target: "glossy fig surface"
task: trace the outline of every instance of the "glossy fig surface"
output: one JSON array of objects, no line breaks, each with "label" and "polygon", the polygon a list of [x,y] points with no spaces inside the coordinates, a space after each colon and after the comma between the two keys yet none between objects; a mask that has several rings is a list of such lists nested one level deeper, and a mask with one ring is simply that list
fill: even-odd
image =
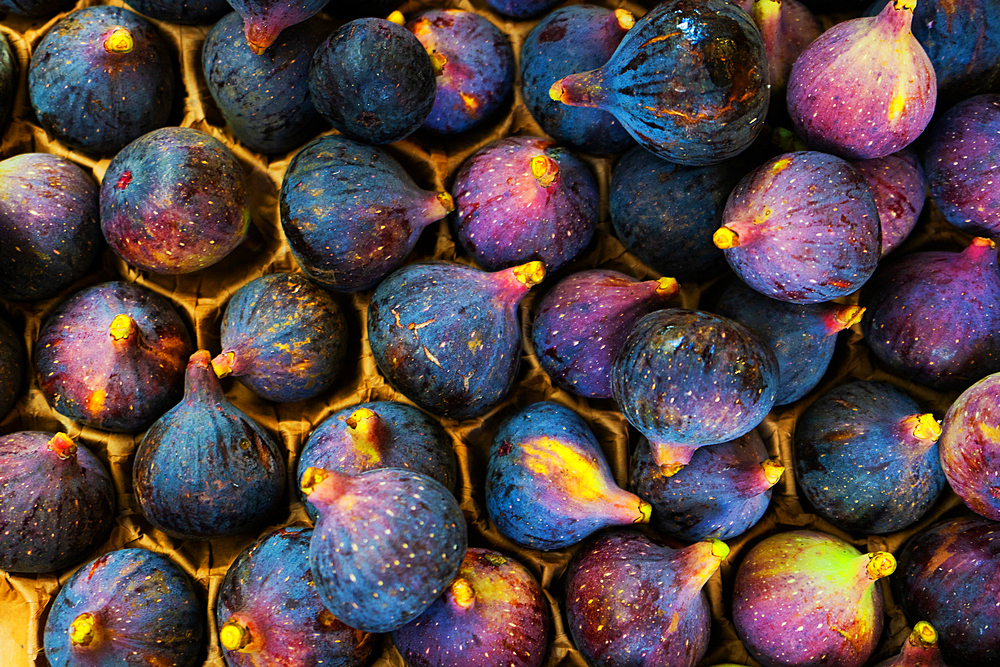
[{"label": "glossy fig surface", "polygon": [[246,42],[254,53],[262,54],[274,43],[281,31],[290,26],[303,22],[322,10],[330,0],[229,0],[229,4],[243,17]]},{"label": "glossy fig surface", "polygon": [[992,374],[970,386],[954,401],[944,418],[940,443],[940,461],[949,485],[968,507],[978,514],[994,521],[1000,521],[1000,420],[1000,374]]}]

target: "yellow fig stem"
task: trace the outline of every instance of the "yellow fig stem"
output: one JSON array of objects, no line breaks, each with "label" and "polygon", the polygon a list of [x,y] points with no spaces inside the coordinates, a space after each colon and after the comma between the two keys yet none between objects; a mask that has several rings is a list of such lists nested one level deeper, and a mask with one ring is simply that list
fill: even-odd
[{"label": "yellow fig stem", "polygon": [[443,54],[436,51],[433,52],[429,52],[429,55],[435,76],[442,75],[445,66],[448,62],[448,58]]},{"label": "yellow fig stem", "polygon": [[888,552],[876,552],[867,554],[870,560],[867,566],[868,575],[870,579],[875,580],[885,577],[891,574],[895,571],[897,565],[896,560],[892,554]]},{"label": "yellow fig stem", "polygon": [[529,288],[541,283],[545,276],[545,269],[543,261],[535,260],[513,268],[514,277],[520,283]]},{"label": "yellow fig stem", "polygon": [[463,609],[468,609],[473,606],[475,599],[475,592],[470,582],[466,579],[462,577],[458,577],[451,583],[451,592],[456,605]]},{"label": "yellow fig stem", "polygon": [[211,360],[211,364],[214,372],[219,379],[229,376],[233,371],[233,364],[235,363],[236,355],[234,351],[226,351]]},{"label": "yellow fig stem", "polygon": [[625,9],[620,8],[613,11],[617,21],[617,22],[623,31],[629,31],[635,24],[635,17],[631,12]]},{"label": "yellow fig stem", "polygon": [[401,26],[405,26],[405,18],[401,11],[396,10],[389,14],[386,20],[397,25]]},{"label": "yellow fig stem", "polygon": [[853,305],[846,306],[838,310],[834,317],[835,321],[840,328],[839,330],[844,330],[860,322],[865,312],[865,308],[860,306]]},{"label": "yellow fig stem", "polygon": [[652,507],[650,503],[642,499],[639,504],[639,517],[634,520],[633,523],[648,523],[651,517]]},{"label": "yellow fig stem", "polygon": [[559,168],[557,163],[546,155],[537,155],[531,159],[530,164],[531,173],[543,188],[550,186],[559,172]]},{"label": "yellow fig stem", "polygon": [[48,441],[47,448],[57,454],[59,458],[65,460],[71,458],[77,450],[77,445],[67,434],[60,432]]},{"label": "yellow fig stem", "polygon": [[770,484],[772,486],[779,481],[785,469],[778,459],[768,459],[761,464],[765,477]]},{"label": "yellow fig stem", "polygon": [[104,40],[104,48],[107,53],[130,53],[134,47],[134,40],[130,32],[126,29],[122,27],[118,27]]},{"label": "yellow fig stem", "polygon": [[913,436],[920,440],[927,440],[935,443],[942,434],[942,428],[938,422],[931,413],[917,415],[911,415],[905,419],[906,425],[911,431]]},{"label": "yellow fig stem", "polygon": [[929,623],[925,621],[919,621],[914,626],[909,637],[909,643],[915,647],[926,648],[932,648],[936,646],[938,641],[938,634],[935,628]]},{"label": "yellow fig stem", "polygon": [[93,642],[96,632],[96,620],[92,614],[88,613],[83,613],[76,617],[69,628],[69,634],[71,642],[74,646],[88,646]]},{"label": "yellow fig stem", "polygon": [[454,198],[446,191],[441,192],[437,193],[437,198],[440,203],[445,210],[449,213],[455,210]]},{"label": "yellow fig stem", "polygon": [[737,232],[727,227],[723,226],[713,234],[713,243],[719,248],[723,250],[740,246],[739,236]]},{"label": "yellow fig stem", "polygon": [[219,629],[219,640],[221,645],[225,648],[231,651],[242,650],[252,641],[252,635],[247,627],[235,620],[230,619]]},{"label": "yellow fig stem", "polygon": [[716,557],[721,561],[725,560],[731,552],[730,548],[724,541],[714,538],[708,538],[706,541],[711,543],[712,547],[712,555]]},{"label": "yellow fig stem", "polygon": [[122,340],[126,339],[134,333],[136,329],[135,321],[127,314],[120,314],[115,316],[110,325],[109,330],[111,337],[116,340]]},{"label": "yellow fig stem", "polygon": [[330,476],[329,472],[321,468],[313,467],[308,467],[303,475],[301,486],[302,491],[307,497],[314,492],[317,487]]},{"label": "yellow fig stem", "polygon": [[656,290],[657,293],[661,298],[668,299],[674,296],[679,290],[679,284],[677,280],[671,277],[662,277],[658,279],[659,285]]}]

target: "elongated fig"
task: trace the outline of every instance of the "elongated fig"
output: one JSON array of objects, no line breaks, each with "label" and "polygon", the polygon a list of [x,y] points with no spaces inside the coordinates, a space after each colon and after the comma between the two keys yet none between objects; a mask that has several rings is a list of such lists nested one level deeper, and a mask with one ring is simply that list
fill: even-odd
[{"label": "elongated fig", "polygon": [[321,11],[330,0],[229,0],[229,4],[243,17],[246,41],[255,54],[262,54],[274,42],[281,31],[288,27],[302,22]]},{"label": "elongated fig", "polygon": [[875,667],[947,667],[942,658],[938,643],[938,633],[931,624],[925,621],[919,621],[913,627],[899,654],[876,664]]},{"label": "elongated fig", "polygon": [[980,515],[1000,522],[1000,412],[1000,372],[984,378],[965,390],[950,407],[943,422],[943,431],[940,441],[940,461],[949,485],[968,507]]}]

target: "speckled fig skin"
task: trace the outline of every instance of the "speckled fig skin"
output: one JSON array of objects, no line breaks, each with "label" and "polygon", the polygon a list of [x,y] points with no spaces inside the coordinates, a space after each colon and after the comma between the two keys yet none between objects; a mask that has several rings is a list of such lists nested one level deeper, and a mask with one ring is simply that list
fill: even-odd
[{"label": "speckled fig skin", "polygon": [[875,667],[947,667],[942,658],[937,641],[938,635],[933,626],[925,621],[919,621],[914,626],[910,634],[897,655],[876,664]]},{"label": "speckled fig skin", "polygon": [[935,72],[930,60],[910,30],[916,0],[892,0],[877,17],[862,17],[840,22],[811,43],[794,63],[788,82],[787,107],[795,132],[816,149],[851,159],[868,159],[888,156],[907,146],[923,132],[933,116],[937,93]]},{"label": "speckled fig skin", "polygon": [[635,145],[635,141],[614,115],[604,110],[568,106],[550,98],[549,91],[556,80],[568,75],[601,67],[610,59],[626,33],[635,23],[635,17],[625,9],[612,10],[592,4],[563,6],[547,13],[525,38],[520,55],[522,84],[521,89],[528,111],[546,133],[563,145],[589,153],[604,154],[627,150]]},{"label": "speckled fig skin", "polygon": [[27,363],[23,339],[4,319],[0,319],[0,418],[8,414],[20,397],[24,382]]},{"label": "speckled fig skin", "polygon": [[364,667],[377,640],[374,635],[350,628],[340,621],[324,607],[314,584],[309,561],[309,547],[313,530],[289,526],[267,533],[242,552],[230,566],[220,588],[215,610],[222,652],[229,667],[298,667],[302,665],[324,665],[332,667]]},{"label": "speckled fig skin", "polygon": [[722,540],[734,538],[744,533],[761,519],[769,505],[772,488],[783,474],[784,468],[777,459],[770,459],[759,434],[755,430],[726,443],[697,448],[688,464],[670,477],[664,477],[654,459],[648,439],[641,437],[633,450],[629,486],[638,496],[652,505],[651,524],[662,533],[691,542],[713,537]]},{"label": "speckled fig skin", "polygon": [[786,405],[803,397],[819,383],[833,358],[838,333],[861,321],[864,311],[862,307],[834,303],[794,304],[769,298],[752,289],[737,279],[726,288],[713,311],[741,323],[750,328],[775,355],[779,366],[779,382],[775,405]]},{"label": "speckled fig skin", "polygon": [[882,158],[853,161],[852,165],[864,178],[874,198],[878,210],[881,233],[881,258],[885,256],[905,241],[916,225],[926,200],[927,181],[924,169],[915,151],[911,147]]},{"label": "speckled fig skin", "polygon": [[967,516],[939,522],[910,538],[899,552],[899,571],[892,579],[894,598],[901,606],[907,618],[926,619],[938,631],[938,643],[945,662],[952,667],[996,667],[1000,662],[1000,608],[996,603],[1000,596],[1000,523],[979,517]]},{"label": "speckled fig skin", "polygon": [[738,0],[737,4],[752,17],[761,34],[767,56],[769,79],[773,95],[784,93],[793,64],[806,47],[823,32],[823,27],[814,14],[803,4],[795,0]]},{"label": "speckled fig skin", "polygon": [[409,667],[494,667],[501,664],[505,667],[541,667],[547,652],[550,626],[548,603],[537,580],[526,567],[516,560],[490,549],[469,548],[456,577],[445,592],[421,616],[392,632],[393,642]]},{"label": "speckled fig skin", "polygon": [[327,135],[306,144],[292,159],[284,175],[280,195],[280,205],[282,228],[295,261],[308,276],[328,289],[352,292],[372,288],[403,262],[415,245],[424,227],[453,211],[454,203],[448,192],[437,193],[419,188],[396,160],[381,149],[335,135]]},{"label": "speckled fig skin", "polygon": [[571,153],[545,138],[520,136],[500,139],[479,150],[464,162],[453,184],[457,214],[454,225],[458,241],[483,269],[491,271],[512,267],[532,260],[544,261],[547,272],[554,272],[569,262],[588,246],[596,231],[598,220],[598,191],[596,183],[586,164]]},{"label": "speckled fig skin", "polygon": [[639,320],[615,360],[612,371],[612,386],[615,400],[626,419],[649,439],[653,447],[654,457],[662,472],[669,476],[688,463],[694,451],[700,446],[718,444],[740,437],[757,426],[773,406],[778,384],[778,363],[773,353],[744,324],[704,311],[670,308],[654,312]]},{"label": "speckled fig skin", "polygon": [[281,31],[290,26],[303,22],[321,11],[329,0],[229,0],[229,4],[243,17],[245,35],[247,43],[254,53],[263,54],[267,48],[273,44]]},{"label": "speckled fig skin", "polygon": [[432,110],[421,127],[432,132],[448,134],[460,133],[480,125],[491,117],[512,94],[515,71],[513,50],[506,36],[485,17],[469,11],[454,9],[432,9],[420,13],[408,21],[405,27],[414,34],[430,55],[435,74],[436,94]]},{"label": "speckled fig skin", "polygon": [[[613,113],[639,144],[662,158],[685,165],[709,165],[729,159],[748,148],[763,127],[769,101],[767,63],[763,42],[751,18],[734,4],[720,0],[666,0],[638,20],[606,64],[594,70],[572,74],[554,83],[549,96],[569,105],[596,108]],[[677,78],[685,78],[687,85],[676,86]]]},{"label": "speckled fig skin", "polygon": [[369,632],[389,632],[417,618],[445,591],[455,578],[467,550],[467,527],[457,499],[436,480],[415,471],[391,468],[375,469],[353,476],[311,467],[305,474],[301,488],[318,509],[320,517],[311,540],[309,556],[314,580],[325,607],[350,627]]},{"label": "speckled fig skin", "polygon": [[192,344],[185,324],[169,300],[137,284],[117,281],[96,285],[76,293],[60,305],[42,326],[35,348],[34,361],[40,389],[55,411],[83,424],[110,431],[137,431],[145,428],[172,406],[181,394],[185,363],[192,350]]},{"label": "speckled fig skin", "polygon": [[937,421],[906,393],[885,382],[856,381],[840,385],[824,393],[801,414],[795,429],[796,482],[818,514],[837,526],[856,535],[884,534],[899,531],[918,521],[937,500],[947,483],[939,459],[938,440],[942,431]]},{"label": "speckled fig skin", "polygon": [[714,539],[698,542],[680,550],[662,546],[634,530],[617,530],[603,535],[584,547],[571,562],[567,575],[566,610],[570,633],[576,646],[589,664],[605,667],[692,667],[699,662],[707,650],[711,627],[711,616],[703,587],[730,553],[726,543]]},{"label": "speckled fig skin", "polygon": [[175,24],[188,25],[196,25],[213,24],[232,10],[230,3],[226,0],[133,0],[127,4],[136,11],[150,18]]},{"label": "speckled fig skin", "polygon": [[558,283],[541,300],[536,308],[532,328],[532,343],[538,362],[556,385],[588,398],[612,398],[610,373],[615,356],[637,320],[668,302],[677,292],[679,287],[676,280],[669,278],[641,282],[618,271],[594,269],[571,274]]},{"label": "speckled fig skin", "polygon": [[75,564],[106,538],[114,523],[116,496],[114,484],[104,465],[85,447],[77,444],[65,434],[37,431],[21,431],[0,437],[0,570],[18,573],[39,573],[52,572]]},{"label": "speckled fig skin", "polygon": [[90,153],[114,153],[142,135],[165,125],[168,120],[174,96],[174,64],[163,40],[149,21],[122,7],[103,5],[76,10],[55,24],[34,50],[28,72],[28,90],[31,104],[42,126],[58,141]]},{"label": "speckled fig skin", "polygon": [[729,196],[723,215],[723,225],[714,234],[715,244],[724,250],[728,263],[742,280],[755,290],[774,299],[802,304],[823,302],[853,293],[873,275],[880,256],[881,237],[876,203],[863,177],[849,163],[834,156],[812,151],[800,151],[777,156],[746,175]]},{"label": "speckled fig skin", "polygon": [[343,367],[348,335],[345,317],[336,299],[327,291],[298,274],[278,273],[257,278],[241,287],[226,306],[221,327],[222,352],[212,360],[212,365],[218,377],[233,376],[259,396],[273,402],[292,402],[316,397],[332,387]]},{"label": "speckled fig skin", "polygon": [[44,631],[45,657],[53,667],[156,667],[163,665],[190,667],[199,663],[205,651],[205,620],[204,608],[188,575],[166,555],[139,548],[126,548],[107,553],[79,568],[60,589],[51,605]]},{"label": "speckled fig skin", "polygon": [[989,374],[1000,371],[1000,280],[997,251],[993,241],[978,237],[963,252],[925,251],[912,253],[880,267],[862,291],[859,303],[867,309],[861,324],[866,343],[875,356],[900,375],[940,390],[963,389]]},{"label": "speckled fig skin", "polygon": [[312,54],[326,36],[326,26],[316,18],[283,30],[279,38],[262,54],[255,54],[245,40],[242,17],[233,11],[217,22],[205,39],[202,50],[202,64],[208,89],[231,131],[241,143],[252,150],[268,154],[283,153],[300,147],[320,129],[322,122],[313,104],[308,83],[308,75]]},{"label": "speckled fig skin", "polygon": [[310,466],[354,475],[374,468],[405,468],[417,471],[435,479],[449,490],[454,492],[457,478],[457,462],[455,452],[446,432],[434,419],[409,404],[393,401],[379,401],[357,404],[331,414],[312,430],[305,442],[298,460],[296,477],[300,496],[311,519],[317,522],[318,512],[302,491],[301,486],[305,472]]},{"label": "speckled fig skin", "polygon": [[517,312],[518,304],[530,288],[542,281],[546,272],[542,263],[536,261],[490,274],[458,263],[432,262],[407,265],[386,278],[372,294],[367,311],[367,329],[371,351],[379,369],[390,383],[413,402],[434,414],[456,419],[466,419],[481,416],[497,405],[514,385],[521,359],[521,334]]},{"label": "speckled fig skin", "polygon": [[949,223],[970,234],[988,237],[1000,237],[1000,193],[994,183],[997,153],[1000,149],[1000,94],[977,96],[962,102],[948,110],[932,127],[924,156],[931,196]]},{"label": "speckled fig skin", "polygon": [[867,662],[880,638],[883,622],[883,596],[879,579],[893,573],[897,563],[888,551],[863,554],[848,542],[819,532],[800,530],[771,535],[747,552],[737,571],[732,596],[733,620],[737,634],[752,657],[766,667],[859,667]]},{"label": "speckled fig skin", "polygon": [[943,422],[943,433],[940,440],[940,462],[950,486],[971,510],[989,519],[1000,522],[1000,373],[987,376],[964,391],[950,407]]},{"label": "speckled fig skin", "polygon": [[[9,41],[5,35],[0,34],[0,134],[4,131],[11,116],[18,83],[18,61],[12,50]],[[4,9],[4,1],[0,0],[0,9]]]},{"label": "speckled fig skin", "polygon": [[281,503],[285,484],[285,453],[263,428],[228,401],[211,366],[209,352],[200,350],[191,355],[186,369],[184,399],[150,426],[136,450],[132,479],[135,496],[142,514],[156,527],[169,535],[185,539],[211,539],[235,534],[260,524]]},{"label": "speckled fig skin", "polygon": [[650,505],[634,494],[619,488],[597,440],[585,422],[573,410],[556,403],[547,401],[532,404],[520,410],[506,420],[497,431],[491,444],[485,484],[486,504],[490,517],[502,533],[522,546],[543,550],[561,549],[577,543],[602,528],[649,522]]},{"label": "speckled fig skin", "polygon": [[0,161],[0,265],[0,297],[17,300],[37,300],[53,296],[87,274],[105,245],[99,226],[99,192],[97,183],[74,163],[54,155],[39,153],[25,153]]}]

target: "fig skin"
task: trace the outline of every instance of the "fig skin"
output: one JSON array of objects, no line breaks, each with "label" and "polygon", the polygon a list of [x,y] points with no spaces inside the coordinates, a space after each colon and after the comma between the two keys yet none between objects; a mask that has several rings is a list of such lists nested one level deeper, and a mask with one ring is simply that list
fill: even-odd
[{"label": "fig skin", "polygon": [[516,19],[527,19],[542,13],[558,4],[558,0],[485,0],[486,4],[498,12],[506,16]]},{"label": "fig skin", "polygon": [[772,94],[781,94],[785,90],[793,64],[801,54],[823,31],[822,25],[809,8],[796,0],[737,0],[737,4],[752,17],[762,36],[767,57],[769,78]]},{"label": "fig skin", "polygon": [[927,180],[923,166],[915,151],[911,147],[882,158],[855,161],[851,163],[865,180],[874,198],[878,212],[882,239],[880,257],[884,257],[905,241],[916,225],[926,200]]},{"label": "fig skin", "polygon": [[329,0],[229,0],[229,4],[243,17],[245,37],[248,45],[255,54],[261,55],[272,45],[282,30],[290,26],[303,22],[322,10]]},{"label": "fig skin", "polygon": [[105,539],[114,524],[116,497],[115,485],[104,465],[85,447],[75,443],[65,434],[37,431],[22,431],[0,437],[0,570],[17,573],[42,573],[53,572],[75,564]]}]

